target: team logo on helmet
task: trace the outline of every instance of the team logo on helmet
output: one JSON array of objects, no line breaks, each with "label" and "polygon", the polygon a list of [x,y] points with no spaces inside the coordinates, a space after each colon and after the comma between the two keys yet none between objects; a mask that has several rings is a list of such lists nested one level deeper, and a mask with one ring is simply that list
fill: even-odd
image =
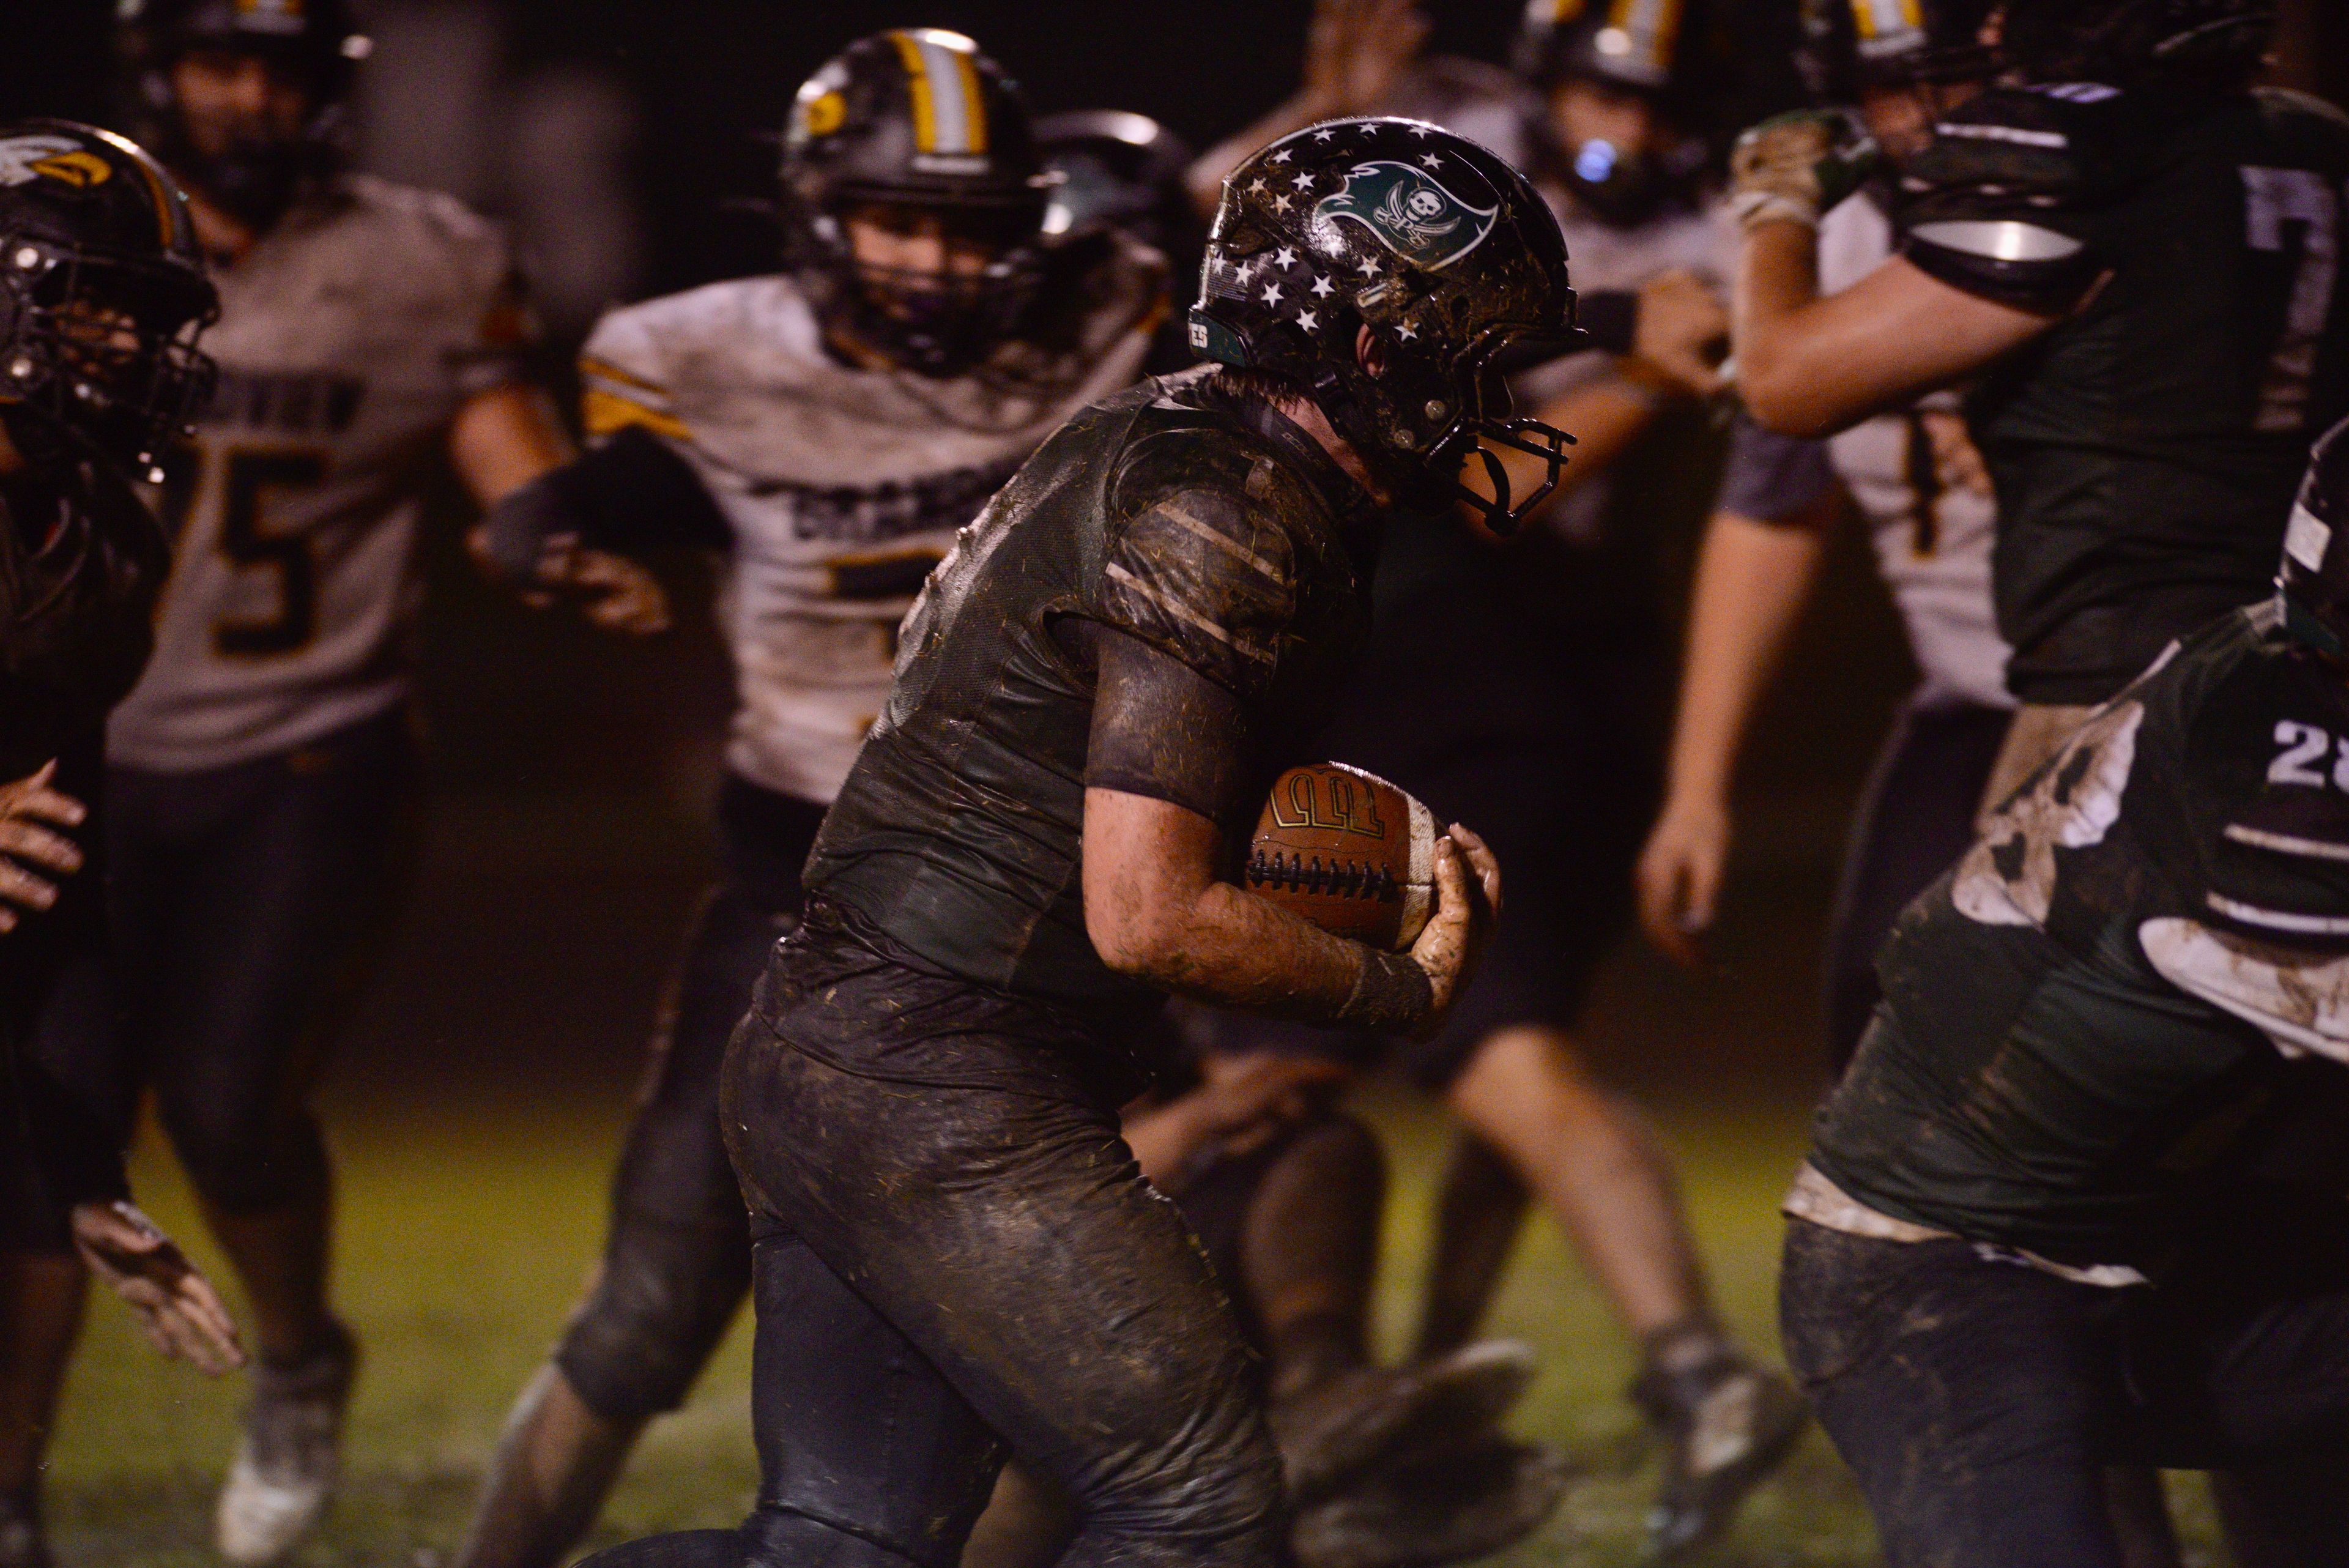
[{"label": "team logo on helmet", "polygon": [[110,177],[113,170],[103,160],[67,138],[37,135],[0,139],[0,186],[20,186],[44,176],[82,188],[101,183]]},{"label": "team logo on helmet", "polygon": [[1378,161],[1357,165],[1345,175],[1344,188],[1317,202],[1313,217],[1317,225],[1348,218],[1362,225],[1392,251],[1414,265],[1431,270],[1442,269],[1474,251],[1492,232],[1499,205],[1479,208],[1463,200],[1422,170],[1398,161]]}]

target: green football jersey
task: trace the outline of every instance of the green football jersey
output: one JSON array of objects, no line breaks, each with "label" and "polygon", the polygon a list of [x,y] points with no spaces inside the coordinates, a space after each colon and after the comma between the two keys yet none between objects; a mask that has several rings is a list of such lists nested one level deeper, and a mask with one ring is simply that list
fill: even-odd
[{"label": "green football jersey", "polygon": [[1951,114],[1904,178],[1901,254],[1961,290],[2064,318],[1986,375],[1967,399],[1969,423],[1995,481],[2000,514],[1993,580],[2002,630],[2013,647],[2009,688],[2029,702],[2088,703],[2108,699],[2170,640],[2265,593],[2272,580],[2284,520],[2312,440],[2349,409],[2349,270],[2338,265],[2343,202],[2349,193],[2349,119],[2316,99],[2270,90],[2196,100],[2076,83],[1991,90]]},{"label": "green football jersey", "polygon": [[912,957],[985,985],[1065,1005],[1112,1012],[1155,1002],[1157,993],[1109,970],[1092,948],[1082,913],[1081,848],[1094,681],[1052,631],[1060,618],[1086,619],[1145,642],[1238,698],[1256,737],[1308,733],[1325,721],[1366,634],[1378,520],[1366,495],[1308,435],[1266,408],[1222,393],[1214,372],[1193,372],[1121,393],[1079,414],[1047,441],[957,539],[905,618],[891,699],[825,820],[806,867],[810,894],[853,907]]},{"label": "green football jersey", "polygon": [[[2349,683],[2286,634],[2271,601],[2223,618],[2172,652],[2098,713],[1998,811],[1971,853],[1906,911],[1878,960],[1885,1000],[1851,1069],[1817,1116],[1814,1165],[1846,1193],[1884,1215],[2075,1266],[2156,1269],[2192,1209],[2261,1166],[2291,1116],[2299,1073],[2339,1084],[2349,1062]],[[2323,1129],[2336,1147],[2349,1136],[2346,1120]]]}]

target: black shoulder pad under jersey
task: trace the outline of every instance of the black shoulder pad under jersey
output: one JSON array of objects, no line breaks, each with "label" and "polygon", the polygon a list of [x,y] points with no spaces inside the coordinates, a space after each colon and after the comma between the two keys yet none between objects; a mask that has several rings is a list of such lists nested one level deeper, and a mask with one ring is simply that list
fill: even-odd
[{"label": "black shoulder pad under jersey", "polygon": [[2104,267],[2095,244],[2094,217],[2128,185],[2127,107],[2116,90],[2092,83],[1987,91],[1938,122],[1934,140],[1903,174],[1899,252],[1920,269],[1966,293],[2027,309],[2060,314],[2078,302]]},{"label": "black shoulder pad under jersey", "polygon": [[1245,701],[1260,697],[1273,683],[1280,637],[1296,615],[1300,545],[1325,524],[1319,502],[1258,444],[1230,431],[1209,427],[1165,431],[1144,439],[1127,452],[1114,484],[1101,602],[1102,622],[1166,652]]}]

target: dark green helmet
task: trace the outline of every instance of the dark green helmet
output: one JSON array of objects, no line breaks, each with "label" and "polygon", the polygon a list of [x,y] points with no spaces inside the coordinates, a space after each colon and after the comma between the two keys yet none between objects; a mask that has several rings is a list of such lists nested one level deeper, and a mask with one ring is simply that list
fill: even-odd
[{"label": "dark green helmet", "polygon": [[[1484,147],[1425,123],[1392,118],[1331,120],[1283,138],[1251,157],[1226,177],[1190,324],[1193,348],[1207,358],[1274,374],[1315,403],[1383,483],[1408,504],[1435,507],[1466,499],[1501,532],[1512,528],[1555,488],[1570,437],[1537,421],[1514,419],[1495,359],[1510,347],[1578,339],[1565,242],[1548,205],[1522,175]],[[1480,443],[1498,444],[1547,459],[1547,482],[1514,507],[1499,463]],[[1458,483],[1471,452],[1481,453],[1496,490],[1489,501]]]}]

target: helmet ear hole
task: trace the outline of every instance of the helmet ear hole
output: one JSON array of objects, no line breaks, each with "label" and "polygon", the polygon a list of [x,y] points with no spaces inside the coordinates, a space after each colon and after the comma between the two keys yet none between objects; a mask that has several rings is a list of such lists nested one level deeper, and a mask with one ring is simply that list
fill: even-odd
[{"label": "helmet ear hole", "polygon": [[1356,342],[1357,358],[1364,373],[1374,379],[1382,378],[1387,372],[1390,361],[1388,345],[1367,327],[1358,327]]}]

